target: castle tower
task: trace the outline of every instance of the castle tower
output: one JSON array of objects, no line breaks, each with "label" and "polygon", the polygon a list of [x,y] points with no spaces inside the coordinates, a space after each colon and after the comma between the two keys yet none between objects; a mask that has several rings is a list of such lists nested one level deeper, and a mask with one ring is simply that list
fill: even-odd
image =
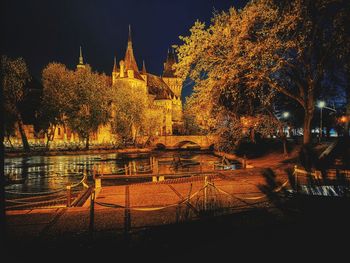
[{"label": "castle tower", "polygon": [[164,68],[162,78],[164,81],[170,88],[179,99],[181,97],[182,89],[182,83],[181,79],[176,77],[175,74],[175,69],[173,69],[173,67],[176,63],[176,56],[173,48],[170,52],[168,48],[168,51],[167,58],[164,64]]},{"label": "castle tower", "polygon": [[114,57],[114,63],[112,73],[112,84],[113,86],[116,82],[118,75],[118,70],[116,61],[116,57]]},{"label": "castle tower", "polygon": [[182,100],[181,102],[182,84],[182,80],[175,75],[175,70],[173,67],[176,63],[176,56],[173,49],[170,51],[168,50],[167,58],[164,64],[164,68],[162,78],[172,91],[176,95],[171,99],[172,103],[172,111],[173,133],[176,134],[181,134],[183,127]]},{"label": "castle tower", "polygon": [[77,69],[81,68],[85,68],[85,66],[83,62],[82,49],[80,45],[80,53],[79,60],[79,64],[77,64]]},{"label": "castle tower", "polygon": [[132,43],[131,32],[131,28],[129,24],[129,31],[127,47],[124,60],[125,66],[125,71],[128,78],[133,78],[136,76],[134,75],[139,75],[139,71],[138,68],[134,55]]},{"label": "castle tower", "polygon": [[143,59],[143,64],[141,72],[140,71],[141,76],[144,80],[147,85],[148,78],[147,80],[148,77],[147,74],[146,65],[145,67],[145,62]]}]

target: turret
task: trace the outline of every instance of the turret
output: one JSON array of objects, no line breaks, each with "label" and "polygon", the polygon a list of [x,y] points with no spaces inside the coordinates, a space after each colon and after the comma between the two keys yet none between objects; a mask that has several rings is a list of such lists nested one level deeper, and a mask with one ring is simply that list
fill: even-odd
[{"label": "turret", "polygon": [[112,84],[113,86],[116,82],[116,81],[118,74],[118,70],[116,61],[116,57],[114,57],[114,62],[112,74]]},{"label": "turret", "polygon": [[82,49],[80,45],[80,50],[79,63],[77,65],[77,69],[81,68],[85,68],[85,66],[83,62]]},{"label": "turret", "polygon": [[122,59],[119,63],[120,67],[120,77],[123,78],[125,77],[125,64],[123,60]]},{"label": "turret", "polygon": [[176,77],[175,73],[175,69],[173,67],[176,63],[176,55],[174,50],[173,48],[170,52],[168,48],[168,51],[167,58],[164,64],[164,68],[162,78],[164,81],[169,87],[177,97],[181,97],[182,89],[182,82],[180,78]]}]

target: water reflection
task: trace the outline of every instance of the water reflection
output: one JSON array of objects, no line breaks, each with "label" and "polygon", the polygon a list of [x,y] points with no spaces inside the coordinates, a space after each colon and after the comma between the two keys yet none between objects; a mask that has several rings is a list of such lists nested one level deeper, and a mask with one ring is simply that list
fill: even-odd
[{"label": "water reflection", "polygon": [[118,154],[120,153],[108,154],[76,155],[56,156],[40,156],[13,158],[6,158],[4,170],[8,183],[5,189],[9,191],[28,192],[39,192],[55,190],[64,187],[70,183],[74,184],[80,181],[85,171],[91,179],[94,172],[106,174],[119,174],[152,173],[156,172],[162,174],[188,172],[213,171],[215,163],[220,161],[220,158],[210,153],[191,151],[156,151],[158,152],[134,154]]}]

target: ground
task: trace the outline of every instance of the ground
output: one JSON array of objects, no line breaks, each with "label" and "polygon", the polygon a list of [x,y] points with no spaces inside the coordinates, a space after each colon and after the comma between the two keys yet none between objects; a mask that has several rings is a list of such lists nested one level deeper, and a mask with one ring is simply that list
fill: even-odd
[{"label": "ground", "polygon": [[[84,261],[110,260],[123,261],[137,260],[159,262],[198,261],[237,261],[255,259],[266,261],[279,261],[287,259],[298,260],[310,258],[313,262],[319,258],[328,259],[333,263],[346,253],[349,230],[348,223],[349,217],[343,207],[323,206],[318,209],[314,206],[300,210],[295,208],[294,204],[287,209],[280,209],[281,200],[265,197],[262,186],[267,185],[266,168],[271,168],[275,184],[272,190],[281,191],[281,186],[289,187],[288,169],[292,168],[297,157],[297,151],[292,151],[288,157],[275,153],[271,153],[259,158],[248,159],[248,163],[253,168],[221,173],[207,178],[215,187],[209,186],[206,193],[214,210],[204,211],[204,195],[205,176],[176,179],[155,183],[145,183],[128,186],[103,186],[97,192],[95,206],[93,231],[91,231],[91,218],[89,202],[83,207],[7,211],[7,222],[8,238],[5,246],[7,255],[14,259],[24,259],[47,260],[49,256],[43,255],[43,251],[48,252],[50,258],[61,260],[70,260],[74,257]],[[191,197],[190,206],[183,202],[180,206],[173,205],[182,201],[187,197]]]}]

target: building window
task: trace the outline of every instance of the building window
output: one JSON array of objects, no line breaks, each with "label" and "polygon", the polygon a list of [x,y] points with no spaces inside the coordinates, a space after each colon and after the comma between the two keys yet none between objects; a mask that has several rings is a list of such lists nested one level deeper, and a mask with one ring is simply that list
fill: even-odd
[{"label": "building window", "polygon": [[58,135],[61,135],[61,130],[62,129],[58,128]]}]

